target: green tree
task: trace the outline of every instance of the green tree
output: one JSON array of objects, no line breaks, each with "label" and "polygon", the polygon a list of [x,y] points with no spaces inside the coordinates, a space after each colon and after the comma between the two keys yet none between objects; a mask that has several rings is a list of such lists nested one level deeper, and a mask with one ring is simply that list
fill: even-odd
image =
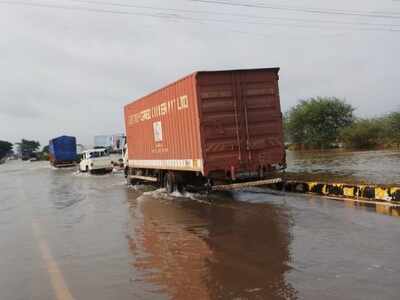
[{"label": "green tree", "polygon": [[351,125],[354,120],[353,112],[354,108],[343,100],[333,97],[318,97],[305,100],[301,100],[300,103],[287,112],[285,120],[285,129],[289,139],[296,144],[301,144],[308,148],[328,148],[338,141],[340,131],[344,128]]},{"label": "green tree", "polygon": [[288,118],[288,113],[285,113],[283,116],[283,126],[284,138],[284,142],[286,143],[290,143],[291,141],[290,135],[288,131],[288,122],[289,116]]},{"label": "green tree", "polygon": [[47,145],[43,147],[42,152],[43,153],[47,153],[48,155],[49,151],[49,145]]},{"label": "green tree", "polygon": [[341,139],[347,148],[366,149],[370,149],[375,147],[382,143],[384,138],[385,128],[385,122],[384,118],[380,118],[376,119],[360,119],[355,122],[350,126],[341,130]]},{"label": "green tree", "polygon": [[12,149],[13,147],[12,143],[5,141],[0,140],[0,160],[6,156]]},{"label": "green tree", "polygon": [[394,113],[389,114],[387,118],[387,133],[389,141],[395,143],[399,148],[400,144],[400,112],[392,112]]}]

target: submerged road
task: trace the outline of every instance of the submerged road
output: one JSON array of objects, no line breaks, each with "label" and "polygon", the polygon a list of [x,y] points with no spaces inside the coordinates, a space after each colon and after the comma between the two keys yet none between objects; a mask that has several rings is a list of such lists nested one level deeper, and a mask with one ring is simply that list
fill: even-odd
[{"label": "submerged road", "polygon": [[116,299],[358,299],[400,299],[400,218],[379,214],[367,208],[354,208],[342,203],[309,196],[284,194],[255,189],[235,193],[231,195],[214,195],[213,203],[206,202],[201,196],[189,194],[172,197],[160,191],[145,191],[147,187],[129,188],[125,186],[122,174],[99,176],[81,175],[70,169],[56,170],[49,167],[47,163],[10,162],[0,166],[0,299],[83,299],[87,300]]}]

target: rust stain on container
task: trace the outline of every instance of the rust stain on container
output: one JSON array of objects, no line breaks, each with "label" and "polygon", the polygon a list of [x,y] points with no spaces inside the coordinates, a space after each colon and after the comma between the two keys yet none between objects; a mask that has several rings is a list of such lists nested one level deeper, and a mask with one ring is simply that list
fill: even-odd
[{"label": "rust stain on container", "polygon": [[182,79],[125,106],[125,123],[127,135],[129,163],[131,167],[157,169],[199,171],[206,177],[212,172],[242,172],[269,171],[276,164],[284,164],[285,160],[283,139],[282,116],[280,105],[278,81],[278,68],[243,70],[196,72]]}]

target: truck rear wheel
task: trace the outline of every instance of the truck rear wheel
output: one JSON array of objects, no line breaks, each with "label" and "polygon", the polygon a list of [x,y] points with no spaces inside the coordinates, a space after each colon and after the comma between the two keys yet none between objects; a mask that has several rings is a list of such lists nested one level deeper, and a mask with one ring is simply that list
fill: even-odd
[{"label": "truck rear wheel", "polygon": [[167,193],[169,194],[173,193],[173,192],[175,188],[175,182],[174,175],[171,173],[167,173],[164,178],[164,186],[166,190]]},{"label": "truck rear wheel", "polygon": [[139,183],[139,181],[135,179],[133,179],[128,176],[126,179],[127,185],[131,185],[133,186]]},{"label": "truck rear wheel", "polygon": [[176,190],[180,193],[182,194],[184,191],[184,185],[181,183],[177,183],[176,186]]}]

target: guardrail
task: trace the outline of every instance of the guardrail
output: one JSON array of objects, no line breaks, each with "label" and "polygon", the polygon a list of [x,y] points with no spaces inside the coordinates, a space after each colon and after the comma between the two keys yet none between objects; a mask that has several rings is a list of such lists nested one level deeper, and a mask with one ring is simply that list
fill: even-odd
[{"label": "guardrail", "polygon": [[284,181],[283,189],[286,191],[305,193],[309,193],[327,196],[345,197],[360,200],[372,201],[399,202],[400,205],[400,187],[394,187],[374,185],[357,184],[339,183],[315,182],[305,182],[294,180]]}]

